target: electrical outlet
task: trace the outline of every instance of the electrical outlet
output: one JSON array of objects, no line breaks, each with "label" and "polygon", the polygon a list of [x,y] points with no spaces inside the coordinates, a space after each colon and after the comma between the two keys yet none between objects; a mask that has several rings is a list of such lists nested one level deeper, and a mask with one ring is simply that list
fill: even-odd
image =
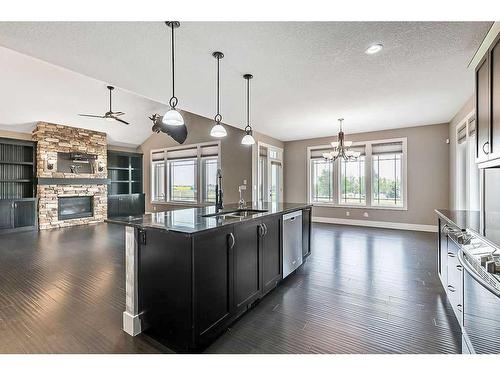
[{"label": "electrical outlet", "polygon": [[156,209],[156,206],[153,206],[153,210],[156,211],[157,207]]},{"label": "electrical outlet", "polygon": [[368,212],[364,212],[363,216],[365,217],[369,217],[369,216]]},{"label": "electrical outlet", "polygon": [[346,216],[350,216],[350,212],[348,211],[346,211]]},{"label": "electrical outlet", "polygon": [[247,181],[245,178],[243,181],[243,185],[247,185]]}]

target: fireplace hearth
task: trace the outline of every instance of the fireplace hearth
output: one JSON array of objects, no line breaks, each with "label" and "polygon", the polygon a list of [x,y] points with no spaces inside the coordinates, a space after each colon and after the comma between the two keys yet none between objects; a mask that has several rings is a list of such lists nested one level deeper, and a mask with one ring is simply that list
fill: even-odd
[{"label": "fireplace hearth", "polygon": [[93,196],[73,196],[69,197],[58,197],[58,220],[65,220],[82,218],[93,217],[93,200],[94,200]]}]

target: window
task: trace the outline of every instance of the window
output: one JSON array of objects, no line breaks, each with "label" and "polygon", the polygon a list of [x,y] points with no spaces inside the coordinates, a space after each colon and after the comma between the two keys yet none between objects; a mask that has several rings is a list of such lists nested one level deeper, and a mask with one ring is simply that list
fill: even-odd
[{"label": "window", "polygon": [[166,199],[165,190],[165,167],[164,152],[152,153],[151,176],[151,195],[153,201],[163,201]]},{"label": "window", "polygon": [[328,150],[323,149],[313,150],[311,157],[310,165],[311,173],[311,202],[319,202],[328,203],[333,202],[334,193],[333,184],[333,163],[329,161],[324,160],[322,156],[323,152],[328,152]]},{"label": "window", "polygon": [[197,202],[197,159],[187,159],[185,160],[172,160],[168,161],[169,176],[168,180],[169,182],[168,187],[169,197],[169,201],[193,202]]},{"label": "window", "polygon": [[215,157],[207,157],[202,159],[203,181],[203,202],[215,202],[216,180],[217,171],[218,167],[218,159]]},{"label": "window", "polygon": [[219,143],[215,144],[201,144],[180,148],[177,147],[169,149],[154,151],[152,153],[151,172],[152,176],[151,189],[151,198],[153,202],[194,203],[215,202],[215,194],[216,174],[219,167]]},{"label": "window", "polygon": [[372,178],[372,188],[373,194],[372,201],[372,205],[376,206],[403,207],[402,188],[402,142],[396,142],[394,143],[377,144],[372,146],[372,163],[373,167]]},{"label": "window", "polygon": [[340,160],[340,204],[345,204],[366,205],[365,167],[364,147],[360,148],[351,148],[355,151],[361,152],[361,156],[355,161],[350,161]]},{"label": "window", "polygon": [[360,156],[357,160],[347,161],[342,158],[332,162],[324,159],[323,154],[332,151],[331,147],[325,146],[316,146],[308,148],[309,163],[308,168],[309,183],[308,188],[309,202],[313,204],[332,206],[353,206],[392,209],[406,209],[406,138],[380,141],[367,141],[362,143],[354,143],[349,149],[360,152]]}]

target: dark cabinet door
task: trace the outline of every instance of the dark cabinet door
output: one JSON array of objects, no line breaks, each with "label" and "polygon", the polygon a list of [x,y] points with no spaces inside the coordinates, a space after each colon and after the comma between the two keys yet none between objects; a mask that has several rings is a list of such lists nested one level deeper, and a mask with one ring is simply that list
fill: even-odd
[{"label": "dark cabinet door", "polygon": [[12,212],[12,208],[13,202],[9,200],[0,200],[0,230],[3,229],[10,229],[13,227]]},{"label": "dark cabinet door", "polygon": [[500,157],[500,35],[491,50],[491,57],[490,61],[491,69],[491,78],[490,82],[491,92],[491,124],[492,130],[491,143],[491,152],[495,154],[496,157]]},{"label": "dark cabinet door", "polygon": [[108,210],[107,214],[109,218],[110,217],[120,216],[119,213],[119,197],[117,196],[108,196]]},{"label": "dark cabinet door", "polygon": [[196,330],[197,339],[201,342],[208,341],[219,333],[232,312],[233,302],[233,257],[234,239],[231,227],[224,229],[219,229],[214,232],[202,233],[194,237],[194,298]]},{"label": "dark cabinet door", "polygon": [[246,222],[240,225],[235,225],[234,230],[235,242],[234,251],[234,302],[237,312],[245,310],[247,306],[259,298],[261,291],[261,279],[259,270],[260,256],[259,237],[262,231],[260,225],[260,221],[254,221],[250,222]]},{"label": "dark cabinet door", "polygon": [[477,134],[476,138],[477,146],[477,161],[479,162],[487,160],[491,145],[490,142],[490,121],[489,76],[489,59],[487,54],[476,70],[476,114]]},{"label": "dark cabinet door", "polygon": [[262,237],[261,235],[262,259],[262,290],[264,294],[273,289],[282,278],[282,268],[281,223],[282,221],[281,216],[276,215],[266,218],[264,218],[262,222],[264,230]]},{"label": "dark cabinet door", "polygon": [[311,208],[307,208],[303,210],[302,215],[303,235],[302,239],[303,243],[303,257],[306,257],[310,255],[311,251],[310,237],[311,229]]},{"label": "dark cabinet door", "polygon": [[15,228],[35,226],[36,220],[36,200],[29,200],[27,201],[15,201],[14,204],[13,219],[14,217],[14,226]]},{"label": "dark cabinet door", "polygon": [[440,220],[439,234],[438,257],[438,272],[442,281],[443,286],[446,290],[447,284],[447,262],[448,254],[447,256],[448,248],[448,226]]}]

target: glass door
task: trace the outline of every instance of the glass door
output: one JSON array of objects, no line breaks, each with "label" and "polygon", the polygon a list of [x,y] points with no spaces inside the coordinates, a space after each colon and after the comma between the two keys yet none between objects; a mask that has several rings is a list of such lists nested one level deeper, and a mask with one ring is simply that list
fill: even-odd
[{"label": "glass door", "polygon": [[279,148],[259,142],[257,152],[258,157],[257,162],[257,202],[283,202],[283,150]]},{"label": "glass door", "polygon": [[270,169],[270,178],[269,197],[269,201],[273,203],[281,202],[283,201],[282,196],[282,166],[281,162],[275,161],[271,161],[270,164],[271,168]]}]

